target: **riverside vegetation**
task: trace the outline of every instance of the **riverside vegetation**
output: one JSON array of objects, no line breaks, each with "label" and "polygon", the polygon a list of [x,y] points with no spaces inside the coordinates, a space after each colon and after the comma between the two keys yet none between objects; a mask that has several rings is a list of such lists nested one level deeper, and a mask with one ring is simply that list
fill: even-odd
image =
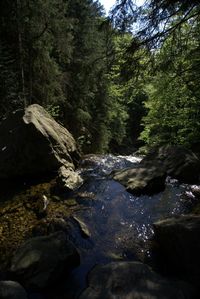
[{"label": "riverside vegetation", "polygon": [[[22,298],[54,298],[114,298],[117,294],[122,298],[135,298],[139,293],[140,298],[147,298],[153,292],[153,298],[198,298],[199,260],[199,216],[191,214],[199,210],[200,186],[190,184],[199,183],[200,161],[193,152],[180,146],[167,145],[153,150],[142,159],[137,156],[87,155],[82,158],[72,135],[52,118],[39,104],[32,104],[24,110],[18,110],[3,120],[0,126],[1,139],[0,144],[1,177],[0,230],[1,239],[0,254],[0,267],[1,271],[0,292],[1,298]],[[89,272],[89,287],[85,281]],[[174,240],[173,245],[168,244],[170,239]],[[150,264],[157,273],[145,264]],[[96,264],[100,265],[90,272]]]}]

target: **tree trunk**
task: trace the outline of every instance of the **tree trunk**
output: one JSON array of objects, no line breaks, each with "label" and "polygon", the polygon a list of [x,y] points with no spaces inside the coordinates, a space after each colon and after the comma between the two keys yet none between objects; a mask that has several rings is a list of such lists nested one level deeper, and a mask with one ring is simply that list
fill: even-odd
[{"label": "tree trunk", "polygon": [[20,0],[16,0],[17,22],[18,38],[18,42],[19,60],[20,73],[21,83],[21,91],[24,104],[25,108],[27,106],[25,94],[25,86],[24,69],[24,64],[23,53],[22,36],[21,22],[20,17],[21,5]]}]

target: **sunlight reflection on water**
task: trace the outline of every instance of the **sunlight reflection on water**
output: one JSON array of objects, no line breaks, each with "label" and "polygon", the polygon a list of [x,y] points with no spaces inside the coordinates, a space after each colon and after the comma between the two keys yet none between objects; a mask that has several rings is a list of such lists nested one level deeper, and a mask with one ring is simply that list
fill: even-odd
[{"label": "sunlight reflection on water", "polygon": [[79,212],[78,215],[88,227],[91,232],[91,238],[88,240],[84,240],[80,237],[80,233],[77,231],[72,232],[72,239],[81,252],[81,265],[75,272],[78,280],[81,281],[81,273],[85,273],[96,264],[101,263],[106,263],[113,260],[127,260],[127,259],[143,261],[151,256],[148,244],[153,235],[153,230],[152,226],[153,222],[163,218],[184,213],[187,209],[181,195],[186,190],[187,185],[181,185],[175,180],[167,179],[167,185],[165,190],[161,193],[150,196],[145,195],[139,196],[134,196],[126,191],[124,187],[119,183],[111,179],[108,175],[115,169],[120,169],[133,166],[137,167],[138,164],[142,158],[131,156],[119,156],[105,155],[101,156],[90,155],[80,166],[79,173],[85,177],[86,181],[79,192],[93,193],[94,199],[92,202],[85,198],[80,201],[82,205],[87,204],[88,209]]}]

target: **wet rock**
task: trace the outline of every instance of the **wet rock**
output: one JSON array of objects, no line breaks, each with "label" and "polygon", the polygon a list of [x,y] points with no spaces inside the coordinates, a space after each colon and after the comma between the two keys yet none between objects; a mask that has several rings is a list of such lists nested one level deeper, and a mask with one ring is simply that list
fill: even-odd
[{"label": "wet rock", "polygon": [[199,256],[200,248],[200,215],[183,215],[159,221],[154,223],[155,239],[158,245],[157,252],[159,258],[158,262],[161,266],[163,271],[165,271],[168,273],[179,275],[181,277],[186,278],[192,281],[192,282],[199,281],[200,277],[200,260]]},{"label": "wet rock", "polygon": [[34,211],[37,216],[39,219],[44,217],[47,216],[47,208],[49,204],[49,200],[46,195],[42,194],[39,194],[36,198],[36,196],[32,198],[32,202],[30,202],[26,203],[26,206]]},{"label": "wet rock", "polygon": [[35,237],[47,235],[60,231],[62,231],[68,234],[69,228],[68,224],[66,220],[60,217],[55,217],[57,218],[49,219],[44,219],[39,222],[36,226],[34,226],[31,232],[32,237]]},{"label": "wet rock", "polygon": [[28,298],[25,290],[18,282],[12,281],[0,281],[0,298],[3,299],[26,299]]},{"label": "wet rock", "polygon": [[162,168],[162,170],[166,172],[166,174],[181,181],[185,183],[193,183],[198,182],[200,174],[200,161],[195,154],[191,151],[181,146],[166,145],[159,148],[153,149],[141,162],[141,164],[146,166],[146,167],[154,165],[158,169]]},{"label": "wet rock", "polygon": [[166,175],[164,171],[160,168],[159,170],[156,166],[153,166],[149,167],[143,167],[133,168],[117,171],[113,174],[113,179],[117,180],[118,181],[125,186],[128,192],[138,195],[143,194],[152,194],[157,193],[163,191],[165,187],[165,183]]},{"label": "wet rock", "polygon": [[41,289],[46,287],[57,281],[62,278],[64,274],[68,274],[73,268],[79,265],[80,260],[79,255],[76,249],[73,245],[67,238],[64,232],[56,232],[56,233],[43,237],[38,237],[30,239],[23,244],[17,251],[14,256],[11,262],[11,272],[17,280],[27,287],[34,289]]},{"label": "wet rock", "polygon": [[187,284],[168,280],[163,278],[151,270],[147,265],[137,262],[114,262],[107,265],[95,267],[89,275],[89,287],[84,291],[80,297],[80,299],[113,299],[117,298],[124,299],[128,299],[132,298],[137,299],[185,299],[191,298],[192,290]]},{"label": "wet rock", "polygon": [[60,217],[61,218],[56,218],[50,221],[49,225],[48,225],[49,227],[48,228],[51,233],[54,233],[58,231],[68,232],[68,225],[66,221],[64,220],[66,219],[64,219]]},{"label": "wet rock", "polygon": [[80,217],[76,216],[71,217],[73,218],[78,225],[82,236],[85,238],[91,237],[91,235],[90,231],[88,227]]},{"label": "wet rock", "polygon": [[36,104],[26,107],[25,111],[19,110],[13,113],[0,124],[0,179],[4,179],[12,177],[40,175],[43,173],[47,173],[58,170],[62,166],[69,167],[71,171],[68,177],[70,184],[73,179],[75,166],[79,162],[80,156],[74,138],[68,131],[54,120],[47,112],[44,108]]},{"label": "wet rock", "polygon": [[182,182],[187,183],[194,183],[198,181],[200,177],[200,161],[195,154],[188,150],[180,146],[175,146],[167,145],[153,150],[141,161],[137,167],[122,170],[113,172],[112,178],[118,181],[126,187],[128,191],[134,194],[140,195],[141,194],[151,194],[159,192],[165,189],[165,180],[167,176],[177,179]]},{"label": "wet rock", "polygon": [[76,172],[71,168],[66,168],[65,166],[61,166],[63,167],[60,167],[58,172],[57,183],[60,189],[64,191],[64,190],[68,191],[69,190],[74,190],[81,186],[83,182],[83,180],[77,172]]}]

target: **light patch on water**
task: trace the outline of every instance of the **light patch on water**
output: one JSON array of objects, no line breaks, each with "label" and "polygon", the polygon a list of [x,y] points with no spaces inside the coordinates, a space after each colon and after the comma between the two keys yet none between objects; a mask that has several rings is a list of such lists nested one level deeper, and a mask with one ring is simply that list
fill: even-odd
[{"label": "light patch on water", "polygon": [[132,163],[137,163],[142,162],[140,161],[144,158],[143,157],[133,156],[134,155],[124,156],[118,155],[117,157],[120,159],[124,159],[131,162]]},{"label": "light patch on water", "polygon": [[137,165],[142,159],[141,157],[131,155],[129,156],[116,156],[109,154],[105,155],[93,155],[86,157],[86,159],[82,161],[82,162],[79,169],[78,170],[79,174],[83,175],[87,175],[91,177],[104,176],[108,175],[114,170],[118,170],[130,167],[133,167]]},{"label": "light patch on water", "polygon": [[195,196],[191,191],[187,191],[185,192],[186,196],[190,197],[188,198],[193,198],[194,200]]},{"label": "light patch on water", "polygon": [[90,229],[92,237],[88,240],[83,239],[77,234],[73,240],[81,253],[82,264],[78,271],[82,269],[91,269],[95,264],[108,262],[116,258],[124,259],[139,260],[143,261],[146,257],[150,258],[149,241],[153,235],[153,223],[162,219],[187,212],[188,201],[182,199],[182,195],[189,190],[187,184],[179,184],[177,180],[173,180],[168,177],[166,183],[166,188],[163,192],[150,196],[145,195],[135,196],[127,192],[124,186],[113,180],[109,175],[113,170],[122,169],[129,167],[136,167],[142,158],[135,156],[92,155],[86,158],[85,162],[81,166],[80,172],[85,178],[85,184],[80,188],[79,193],[84,194],[92,194],[94,199],[89,205],[89,209],[85,209],[80,213],[83,220]]}]

